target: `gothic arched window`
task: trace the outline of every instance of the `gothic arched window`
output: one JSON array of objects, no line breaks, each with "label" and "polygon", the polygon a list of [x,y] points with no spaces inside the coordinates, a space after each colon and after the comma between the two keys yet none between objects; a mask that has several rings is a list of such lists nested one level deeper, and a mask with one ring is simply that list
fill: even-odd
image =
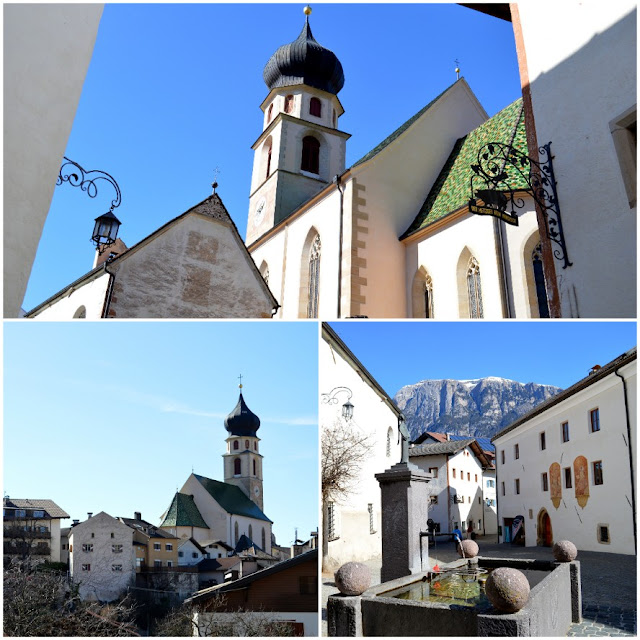
[{"label": "gothic arched window", "polygon": [[270,176],[271,168],[272,150],[272,146],[271,144],[268,148],[267,154],[266,175],[265,177],[267,178]]},{"label": "gothic arched window", "polygon": [[318,318],[319,286],[320,265],[321,247],[320,236],[316,235],[310,250],[309,259],[309,278],[308,295],[307,318]]},{"label": "gothic arched window", "polygon": [[235,545],[237,545],[239,541],[239,526],[237,521],[235,522],[234,531]]},{"label": "gothic arched window", "polygon": [[434,318],[433,305],[433,286],[431,277],[427,275],[425,280],[424,287],[425,316],[427,318]]},{"label": "gothic arched window", "polygon": [[469,318],[483,318],[483,310],[480,271],[479,264],[475,257],[471,257],[468,264],[466,278],[467,276],[467,287],[469,303]]},{"label": "gothic arched window", "polygon": [[246,440],[245,441],[245,449],[247,449],[247,451],[250,447],[250,444],[248,439]]},{"label": "gothic arched window", "polygon": [[544,272],[543,268],[541,243],[539,243],[534,249],[532,255],[533,270],[535,283],[539,315],[540,318],[550,318],[546,290]]},{"label": "gothic arched window", "polygon": [[73,316],[74,319],[86,319],[86,307],[82,304],[76,311]]},{"label": "gothic arched window", "polygon": [[284,109],[285,113],[292,113],[293,109],[294,99],[293,95],[287,95],[285,98]]},{"label": "gothic arched window", "polygon": [[267,123],[269,123],[271,121],[273,109],[273,102],[269,107],[267,117]]},{"label": "gothic arched window", "polygon": [[301,169],[314,174],[319,174],[319,164],[320,144],[318,140],[311,136],[306,136],[302,142],[302,152]]},{"label": "gothic arched window", "polygon": [[248,529],[248,535],[249,539],[253,541],[253,535],[252,526],[253,525],[249,524]]},{"label": "gothic arched window", "polygon": [[317,117],[321,117],[322,108],[320,100],[316,97],[312,97],[310,100],[309,110],[309,114]]},{"label": "gothic arched window", "polygon": [[255,477],[256,473],[256,462],[257,461],[253,460],[253,474]]},{"label": "gothic arched window", "polygon": [[265,551],[266,551],[266,534],[265,529],[266,528],[262,527],[261,538],[262,546],[262,550]]},{"label": "gothic arched window", "polygon": [[236,458],[235,460],[234,458],[234,475],[241,475],[241,462],[240,458]]}]

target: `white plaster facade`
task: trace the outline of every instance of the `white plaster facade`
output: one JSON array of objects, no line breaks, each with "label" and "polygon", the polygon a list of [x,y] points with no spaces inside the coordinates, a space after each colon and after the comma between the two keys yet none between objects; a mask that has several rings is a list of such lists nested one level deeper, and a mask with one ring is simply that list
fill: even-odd
[{"label": "white plaster facade", "polygon": [[552,142],[559,201],[569,257],[573,265],[565,269],[556,259],[556,271],[563,317],[636,317],[636,120],[637,86],[636,71],[637,5],[633,0],[605,3],[570,0],[541,11],[535,3],[518,3],[519,20],[514,18],[517,42],[520,28],[522,41],[518,53],[523,85],[529,86],[538,145]]},{"label": "white plaster facade", "polygon": [[117,599],[135,580],[135,554],[133,544],[134,530],[103,511],[72,527],[69,533],[69,567],[72,581],[79,586],[79,593],[82,599],[89,599],[103,601],[111,601]]},{"label": "white plaster facade", "polygon": [[209,555],[205,552],[203,552],[200,547],[193,543],[192,539],[186,539],[188,540],[183,540],[178,543],[178,566],[191,566],[196,564]]},{"label": "white plaster facade", "polygon": [[[459,527],[465,536],[470,524],[477,535],[485,535],[493,533],[497,530],[495,511],[486,508],[485,480],[486,465],[477,456],[478,447],[466,446],[451,454],[444,453],[421,455],[421,444],[410,448],[410,461],[426,472],[430,473],[433,478],[430,485],[432,505],[429,511],[429,518],[438,524],[440,533],[449,533]],[[448,441],[453,444],[463,441]]]},{"label": "white plaster facade", "polygon": [[103,9],[103,3],[80,4],[14,4],[3,7],[4,21],[4,157],[12,159],[4,167],[4,317],[18,317],[43,227],[49,210],[54,188],[92,54]]},{"label": "white plaster facade", "polygon": [[71,319],[75,317],[98,318],[271,318],[277,303],[248,253],[220,198],[213,195],[153,233],[142,241],[117,256],[112,262],[103,264],[28,313],[28,317],[53,320]]},{"label": "white plaster facade", "polygon": [[[525,518],[525,546],[548,544],[562,540],[570,540],[581,550],[630,554],[635,554],[633,508],[635,497],[630,468],[630,454],[635,468],[637,419],[636,380],[637,362],[635,348],[541,405],[493,438],[497,455],[498,520],[501,531],[500,541],[506,541],[506,529],[512,519],[519,515]],[[598,430],[593,429],[591,416],[597,417]],[[550,533],[545,540],[545,527]],[[601,527],[606,527],[607,531],[604,536]]]},{"label": "white plaster facade", "polygon": [[[328,545],[328,556],[324,562],[337,567],[349,561],[365,561],[382,555],[381,526],[381,491],[374,474],[383,472],[401,460],[401,446],[398,440],[398,417],[400,413],[391,400],[327,324],[323,326],[323,339],[320,343],[319,364],[319,384],[320,394],[330,394],[336,387],[347,387],[352,393],[350,401],[354,406],[354,412],[349,427],[360,434],[369,436],[370,449],[364,463],[360,465],[358,479],[353,484],[353,490],[346,496],[336,496],[332,501]],[[321,432],[331,428],[337,420],[342,420],[341,409],[347,398],[346,392],[339,392],[337,404],[320,403],[320,418]]]}]

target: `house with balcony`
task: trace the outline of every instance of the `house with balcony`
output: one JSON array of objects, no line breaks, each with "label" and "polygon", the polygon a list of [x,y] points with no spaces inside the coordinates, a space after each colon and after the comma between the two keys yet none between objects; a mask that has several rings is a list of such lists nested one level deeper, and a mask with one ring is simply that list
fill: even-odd
[{"label": "house with balcony", "polygon": [[40,562],[48,561],[57,562],[61,561],[61,520],[71,517],[52,500],[46,499],[12,499],[6,496],[3,500],[3,550],[5,566],[13,560]]}]

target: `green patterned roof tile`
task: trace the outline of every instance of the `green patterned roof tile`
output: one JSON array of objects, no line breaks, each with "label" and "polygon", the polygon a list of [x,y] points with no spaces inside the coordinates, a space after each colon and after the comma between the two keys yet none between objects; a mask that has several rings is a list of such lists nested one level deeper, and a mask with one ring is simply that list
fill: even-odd
[{"label": "green patterned roof tile", "polygon": [[176,493],[164,519],[160,526],[162,527],[189,526],[209,528],[199,511],[192,497],[192,496],[180,493]]},{"label": "green patterned roof tile", "polygon": [[[400,238],[405,238],[439,220],[466,205],[471,197],[470,184],[472,173],[471,165],[477,163],[478,152],[482,146],[490,142],[499,142],[510,144],[528,156],[522,99],[519,99],[456,142],[449,157],[426,199],[417,216],[409,228]],[[505,169],[509,176],[506,182],[510,188],[523,189],[527,186],[523,178],[508,165]]]}]

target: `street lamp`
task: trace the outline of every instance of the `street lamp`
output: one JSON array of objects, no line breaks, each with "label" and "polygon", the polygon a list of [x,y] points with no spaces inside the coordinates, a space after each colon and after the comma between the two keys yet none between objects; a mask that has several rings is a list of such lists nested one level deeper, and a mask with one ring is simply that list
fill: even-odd
[{"label": "street lamp", "polygon": [[342,411],[341,409],[342,416],[346,421],[350,421],[353,418],[354,406],[350,401],[353,392],[347,387],[336,387],[330,392],[321,395],[323,404],[337,404],[339,401],[337,397],[338,393],[344,392],[348,394],[346,402],[342,406]]},{"label": "street lamp", "polygon": [[121,204],[121,191],[115,179],[108,173],[97,170],[87,171],[78,164],[65,156],[60,169],[56,185],[60,185],[64,182],[68,182],[71,186],[79,187],[92,198],[96,198],[98,190],[96,184],[97,180],[105,180],[114,188],[116,195],[112,201],[110,209],[104,214],[96,218],[93,232],[91,239],[98,249],[99,254],[103,253],[105,249],[116,241],[119,228],[121,223],[112,211]]}]

